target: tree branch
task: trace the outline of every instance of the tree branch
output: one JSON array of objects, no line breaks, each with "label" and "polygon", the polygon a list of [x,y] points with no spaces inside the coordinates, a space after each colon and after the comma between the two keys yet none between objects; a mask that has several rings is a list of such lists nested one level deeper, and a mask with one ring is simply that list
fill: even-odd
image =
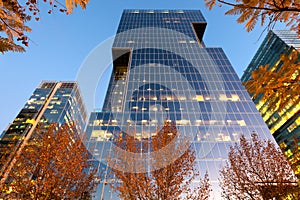
[{"label": "tree branch", "polygon": [[[216,0],[219,2],[223,4],[228,5],[234,7],[242,8],[246,9],[247,8],[259,10],[264,10],[276,12],[282,12],[286,11],[293,12],[300,12],[300,8],[296,7],[282,7],[276,6],[273,4],[274,7],[278,8],[276,9],[275,9],[267,7],[262,7],[250,6],[246,4],[236,4],[228,2],[221,0]],[[269,4],[271,5],[272,5],[272,4]]]}]

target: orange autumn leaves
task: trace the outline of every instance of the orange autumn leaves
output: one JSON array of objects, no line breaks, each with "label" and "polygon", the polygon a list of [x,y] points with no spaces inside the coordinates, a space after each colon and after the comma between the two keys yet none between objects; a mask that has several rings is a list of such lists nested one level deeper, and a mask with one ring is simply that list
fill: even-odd
[{"label": "orange autumn leaves", "polygon": [[97,184],[98,179],[95,170],[89,170],[92,164],[89,160],[90,155],[79,135],[75,131],[75,126],[63,125],[59,127],[54,123],[49,126],[47,130],[40,128],[36,129],[32,137],[22,151],[22,153],[16,158],[16,162],[9,174],[9,178],[7,179],[5,184],[1,186],[1,193],[0,197],[6,199],[83,199],[91,196]]},{"label": "orange autumn leaves", "polygon": [[[40,20],[39,15],[41,11],[40,9],[41,5],[37,0],[28,0],[24,1],[12,0],[10,1],[0,0],[0,32],[4,33],[0,37],[0,52],[3,53],[10,51],[17,52],[24,52],[25,50],[24,46],[28,46],[29,42],[29,38],[25,35],[31,31],[30,27],[27,25],[29,21],[33,19],[37,21]],[[66,0],[64,5],[58,1],[50,0],[43,0],[44,3],[48,4],[47,10],[49,14],[56,10],[68,14],[72,13],[73,9],[79,5],[84,10],[89,0]]]}]

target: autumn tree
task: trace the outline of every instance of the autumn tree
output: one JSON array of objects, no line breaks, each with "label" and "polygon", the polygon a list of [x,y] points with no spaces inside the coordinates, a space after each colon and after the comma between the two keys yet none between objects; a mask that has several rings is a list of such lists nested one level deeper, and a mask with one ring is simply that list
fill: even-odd
[{"label": "autumn tree", "polygon": [[[185,140],[175,144],[171,142],[179,135],[176,126],[172,123],[166,122],[160,131],[158,131],[156,135],[146,139],[134,137],[133,134],[121,134],[116,140],[116,147],[132,153],[127,157],[122,154],[118,154],[116,149],[113,150],[113,161],[110,157],[109,165],[112,169],[113,178],[114,180],[111,185],[114,190],[119,192],[119,196],[123,199],[128,200],[157,200],[161,199],[168,200],[185,199],[196,200],[208,200],[210,191],[211,191],[207,173],[202,180],[196,169],[195,164],[196,157],[195,155],[195,151],[189,147],[185,148],[187,144]],[[148,171],[139,170],[143,164],[134,154],[146,153],[153,152],[158,152],[158,154],[150,156],[150,160],[144,164],[148,165]],[[184,151],[180,157],[175,153],[182,150]],[[168,146],[171,146],[171,148],[162,152],[160,151]],[[128,166],[132,170],[127,170]],[[198,181],[196,184],[192,181]]]},{"label": "autumn tree", "polygon": [[66,124],[59,127],[56,123],[52,123],[46,131],[44,128],[36,128],[36,129],[31,139],[25,147],[20,155],[15,159],[17,160],[6,181],[1,187],[2,188],[0,197],[6,199],[80,199],[89,199],[97,184],[98,178],[95,170],[90,170],[91,162],[89,161],[90,155],[82,141],[80,136],[75,132],[75,125],[70,126]]},{"label": "autumn tree", "polygon": [[222,196],[227,199],[251,199],[255,200],[262,199],[266,200],[269,199],[282,199],[285,197],[289,196],[293,199],[298,199],[299,197],[294,192],[297,188],[297,180],[292,172],[291,168],[285,158],[280,149],[276,147],[272,141],[268,140],[260,140],[257,134],[252,134],[250,139],[248,141],[245,136],[241,136],[239,144],[230,147],[230,150],[228,154],[228,161],[224,167],[220,171],[220,186],[222,189]]},{"label": "autumn tree", "polygon": [[218,4],[219,6],[226,5],[230,7],[230,9],[226,11],[225,15],[239,15],[237,22],[240,23],[246,23],[245,26],[247,31],[251,31],[255,26],[259,20],[262,26],[266,23],[268,28],[272,28],[276,22],[283,22],[293,30],[297,30],[299,34],[300,26],[299,24],[300,20],[299,16],[300,10],[300,5],[299,1],[295,0],[287,0],[289,1],[283,0],[204,0],[208,8],[211,9]]},{"label": "autumn tree", "polygon": [[[16,0],[10,0],[8,1],[4,0],[0,0],[0,52],[4,53],[8,51],[21,52],[26,51],[22,45],[27,46],[29,40],[26,34],[32,30],[25,24],[32,19],[39,21],[40,8],[39,1],[35,0],[28,0],[24,1]],[[68,14],[72,13],[73,8],[79,5],[84,9],[89,0],[65,0],[65,5],[57,0],[43,0],[44,3],[49,4],[48,14],[49,14],[56,10]],[[22,43],[17,45],[16,40]]]},{"label": "autumn tree", "polygon": [[[259,20],[262,26],[267,23],[267,29],[272,29],[277,21],[285,23],[287,27],[298,32],[300,38],[300,2],[297,0],[225,0],[204,0],[207,7],[211,10],[214,6],[218,5],[220,6],[225,5],[230,7],[230,9],[226,11],[225,15],[237,15],[239,16],[237,20],[238,23],[245,23],[246,31],[251,31]],[[247,83],[248,90],[256,96],[260,93],[264,93],[264,99],[271,97],[269,105],[272,105],[272,109],[283,109],[291,101],[286,101],[286,99],[293,98],[291,99],[299,98],[299,71],[298,56],[296,52],[293,52],[292,55],[286,54],[281,54],[281,59],[284,63],[280,69],[275,69],[268,65],[262,66],[252,74],[252,80]]]},{"label": "autumn tree", "polygon": [[299,53],[297,50],[293,50],[290,54],[282,54],[279,61],[281,64],[277,66],[264,65],[266,66],[261,66],[256,70],[253,71],[251,75],[251,79],[245,82],[244,84],[248,92],[252,94],[254,99],[262,95],[262,100],[264,101],[268,100],[268,105],[271,110],[276,111],[276,110],[281,111],[289,105],[297,105],[300,101],[300,74]]}]

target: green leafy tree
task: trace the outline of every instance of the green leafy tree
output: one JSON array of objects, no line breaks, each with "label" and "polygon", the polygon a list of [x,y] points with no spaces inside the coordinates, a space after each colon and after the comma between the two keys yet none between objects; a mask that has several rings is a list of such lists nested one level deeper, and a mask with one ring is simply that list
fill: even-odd
[{"label": "green leafy tree", "polygon": [[[28,46],[29,39],[26,35],[26,33],[32,30],[26,25],[29,20],[33,19],[37,21],[40,19],[39,16],[40,11],[39,6],[39,2],[36,0],[28,0],[24,1],[16,0],[0,0],[0,52],[3,53],[8,51],[19,52],[25,52],[24,46]],[[79,5],[84,9],[89,0],[65,0],[65,5],[61,3],[57,0],[43,0],[43,2],[49,4],[49,8],[48,13],[52,13],[56,9],[62,12],[68,14],[72,13],[73,8]],[[22,43],[17,45],[16,40]]]},{"label": "green leafy tree", "polygon": [[251,199],[255,200],[264,199],[262,200],[275,199],[277,200],[289,197],[293,199],[299,199],[300,195],[296,193],[297,189],[297,180],[292,172],[291,168],[281,150],[275,146],[273,142],[269,140],[260,140],[256,134],[252,134],[249,140],[244,136],[241,135],[240,142],[230,147],[230,150],[228,154],[228,161],[224,167],[220,171],[220,185],[222,189],[222,196],[226,199]]},{"label": "green leafy tree", "polygon": [[[156,135],[147,139],[136,138],[128,134],[120,134],[120,137],[116,139],[116,146],[122,148],[128,152],[136,153],[141,151],[145,153],[150,149],[153,151],[158,151],[164,148],[168,145],[171,145],[170,151],[154,156],[151,160],[151,165],[159,166],[167,161],[168,164],[147,172],[129,172],[121,169],[120,165],[125,166],[131,165],[134,161],[132,157],[126,158],[121,154],[114,153],[113,158],[109,158],[109,165],[112,169],[113,179],[115,180],[110,184],[114,190],[119,192],[120,198],[127,200],[158,200],[162,199],[167,200],[185,199],[194,200],[208,200],[210,191],[211,191],[208,175],[206,173],[202,180],[195,167],[195,161],[196,159],[194,150],[187,148],[181,156],[177,158],[176,151],[180,150],[187,144],[183,144],[172,145],[171,141],[179,134],[176,127],[173,123],[166,122],[160,131],[158,131]],[[139,166],[133,164],[132,169]],[[196,179],[197,184],[193,183]]]},{"label": "green leafy tree", "polygon": [[74,131],[76,127],[65,124],[59,127],[54,123],[46,130],[43,128],[36,128],[33,136],[28,143],[23,149],[21,154],[16,158],[16,162],[10,172],[6,181],[1,187],[1,192],[0,197],[6,199],[81,199],[90,199],[93,192],[98,182],[98,178],[95,170],[89,170],[92,163],[89,161],[90,155],[78,134]]}]

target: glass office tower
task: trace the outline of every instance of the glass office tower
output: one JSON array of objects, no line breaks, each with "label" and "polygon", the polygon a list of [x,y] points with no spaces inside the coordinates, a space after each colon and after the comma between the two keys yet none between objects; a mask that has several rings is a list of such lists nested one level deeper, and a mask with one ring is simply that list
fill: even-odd
[{"label": "glass office tower", "polygon": [[30,138],[33,133],[35,128],[38,124],[46,126],[53,122],[57,122],[60,126],[64,123],[72,122],[76,122],[76,130],[78,134],[83,133],[87,119],[87,115],[84,103],[83,103],[79,88],[76,82],[62,82],[44,81],[35,90],[22,109],[13,121],[4,132],[0,141],[0,159],[1,179],[2,179],[15,155],[18,151],[26,138]]},{"label": "glass office tower", "polygon": [[[88,146],[93,153],[97,166],[103,177],[95,195],[95,199],[118,199],[117,193],[113,192],[109,185],[113,178],[110,174],[107,165],[107,158],[116,146],[114,144],[114,138],[120,134],[131,134],[138,139],[150,138],[157,133],[157,127],[161,127],[165,120],[175,123],[181,137],[188,137],[192,148],[196,151],[197,159],[196,165],[202,176],[207,170],[213,189],[212,196],[216,199],[220,199],[220,191],[218,185],[218,171],[227,159],[227,154],[230,145],[234,144],[243,133],[248,137],[250,133],[257,132],[261,138],[274,140],[268,129],[225,54],[221,48],[206,47],[202,39],[207,23],[199,10],[124,10],[112,48],[113,60],[113,68],[109,85],[102,111],[96,111],[91,114],[87,128]],[[136,154],[138,161],[147,163],[147,156],[151,157],[151,151],[144,157],[137,152]],[[153,169],[153,165],[138,169],[134,169],[134,172],[145,172]],[[135,131],[129,133],[125,131],[130,127]]]},{"label": "glass office tower", "polygon": [[[300,149],[296,146],[300,145],[300,101],[289,103],[281,112],[269,109],[268,100],[263,101],[260,96],[253,100],[256,106],[277,142],[287,157],[294,167],[296,176],[300,177]],[[289,54],[293,51],[300,51],[300,40],[297,33],[295,31],[285,30],[273,30],[275,31],[270,31],[259,48],[249,65],[246,69],[241,79],[244,82],[250,79],[252,71],[260,67],[258,66],[269,64],[271,69],[273,67],[277,69],[281,67],[280,56],[282,54]],[[299,70],[295,69],[295,74],[299,74]]]}]

